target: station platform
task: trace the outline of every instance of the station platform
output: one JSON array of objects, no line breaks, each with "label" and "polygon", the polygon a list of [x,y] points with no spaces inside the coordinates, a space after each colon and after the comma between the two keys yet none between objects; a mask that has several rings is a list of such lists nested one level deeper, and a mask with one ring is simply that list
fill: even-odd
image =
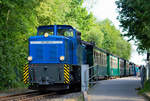
[{"label": "station platform", "polygon": [[138,91],[135,89],[138,88],[141,86],[140,82],[140,78],[136,77],[126,77],[124,78],[119,78],[111,80],[106,80],[98,81],[96,85],[93,87],[89,89],[88,94],[88,101],[147,101],[144,97],[137,94]]}]

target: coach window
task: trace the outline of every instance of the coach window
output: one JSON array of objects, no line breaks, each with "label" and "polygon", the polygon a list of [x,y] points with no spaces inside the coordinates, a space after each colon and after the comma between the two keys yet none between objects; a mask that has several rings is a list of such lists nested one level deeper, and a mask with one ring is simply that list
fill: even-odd
[{"label": "coach window", "polygon": [[114,62],[115,66],[114,66],[116,69],[116,59],[114,59]]},{"label": "coach window", "polygon": [[116,64],[116,58],[115,61],[115,69],[117,65]]},{"label": "coach window", "polygon": [[114,58],[114,68],[116,68],[116,60]]},{"label": "coach window", "polygon": [[97,65],[98,63],[98,51],[96,57],[97,55]]},{"label": "coach window", "polygon": [[117,68],[117,62],[115,58],[115,68]]},{"label": "coach window", "polygon": [[103,67],[104,65],[104,53],[102,53],[103,55],[102,60],[103,58],[102,62],[103,60]]},{"label": "coach window", "polygon": [[112,67],[114,67],[114,62],[112,57]]},{"label": "coach window", "polygon": [[94,52],[94,56],[93,54],[94,60],[94,64],[95,62],[95,50]]},{"label": "coach window", "polygon": [[102,55],[102,52],[100,56],[101,56],[101,65],[103,65],[103,61],[102,63],[103,60]]},{"label": "coach window", "polygon": [[95,63],[97,64],[97,56],[96,55],[97,55],[95,51]]},{"label": "coach window", "polygon": [[97,54],[97,63],[98,65],[99,56],[98,51]]},{"label": "coach window", "polygon": [[101,64],[101,51],[99,54],[100,59],[99,57],[100,60],[99,61],[100,66]]},{"label": "coach window", "polygon": [[118,68],[118,62],[116,58],[116,68]]},{"label": "coach window", "polygon": [[111,57],[111,67],[113,67],[113,61]]},{"label": "coach window", "polygon": [[96,63],[96,52],[94,50],[94,63]]},{"label": "coach window", "polygon": [[97,55],[97,65],[98,63],[98,58],[99,60],[98,51],[96,57]]},{"label": "coach window", "polygon": [[103,57],[101,52],[101,65],[103,65]]},{"label": "coach window", "polygon": [[101,63],[103,67],[104,61],[104,57],[102,52],[101,56],[102,60],[100,61],[103,63]]},{"label": "coach window", "polygon": [[104,55],[105,65],[106,67],[106,55]]},{"label": "coach window", "polygon": [[97,64],[99,64],[99,52],[97,52]]},{"label": "coach window", "polygon": [[104,67],[105,65],[105,53],[104,55]]},{"label": "coach window", "polygon": [[101,51],[99,54],[99,65],[101,65]]},{"label": "coach window", "polygon": [[99,66],[101,63],[101,57],[99,52]]},{"label": "coach window", "polygon": [[104,67],[106,65],[105,58],[105,53],[104,56]]},{"label": "coach window", "polygon": [[95,62],[97,65],[97,52],[95,52]]},{"label": "coach window", "polygon": [[94,57],[93,55],[94,59],[94,64],[95,62],[95,50],[94,53]]}]

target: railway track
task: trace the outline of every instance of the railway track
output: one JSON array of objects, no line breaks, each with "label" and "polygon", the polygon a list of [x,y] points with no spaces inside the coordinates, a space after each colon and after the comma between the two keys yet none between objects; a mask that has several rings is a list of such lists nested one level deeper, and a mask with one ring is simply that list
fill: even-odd
[{"label": "railway track", "polygon": [[35,91],[33,92],[25,93],[12,95],[6,96],[2,96],[0,97],[0,101],[37,101],[38,99],[38,101],[48,97],[49,98],[57,94],[55,93],[57,92],[41,92],[43,93]]}]

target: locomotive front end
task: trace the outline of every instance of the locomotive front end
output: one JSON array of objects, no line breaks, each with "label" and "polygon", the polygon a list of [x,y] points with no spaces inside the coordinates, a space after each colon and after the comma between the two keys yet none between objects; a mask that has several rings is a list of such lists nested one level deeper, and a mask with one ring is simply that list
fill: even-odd
[{"label": "locomotive front end", "polygon": [[[68,26],[59,26],[53,25],[55,26],[42,26],[38,28],[38,34],[37,36],[33,36],[29,38],[29,55],[28,59],[29,63],[29,78],[30,88],[33,89],[39,89],[54,90],[67,89],[70,82],[70,64],[72,64],[73,57],[72,48],[72,39],[71,34],[73,34],[73,29]],[[65,35],[68,35],[66,38]]]}]

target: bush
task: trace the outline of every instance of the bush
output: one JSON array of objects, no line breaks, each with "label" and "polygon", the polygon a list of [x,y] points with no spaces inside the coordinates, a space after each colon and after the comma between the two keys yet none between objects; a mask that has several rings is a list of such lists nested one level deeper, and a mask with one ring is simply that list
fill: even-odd
[{"label": "bush", "polygon": [[150,92],[150,80],[148,80],[144,82],[144,88],[142,88],[139,92],[140,94],[146,92]]}]

